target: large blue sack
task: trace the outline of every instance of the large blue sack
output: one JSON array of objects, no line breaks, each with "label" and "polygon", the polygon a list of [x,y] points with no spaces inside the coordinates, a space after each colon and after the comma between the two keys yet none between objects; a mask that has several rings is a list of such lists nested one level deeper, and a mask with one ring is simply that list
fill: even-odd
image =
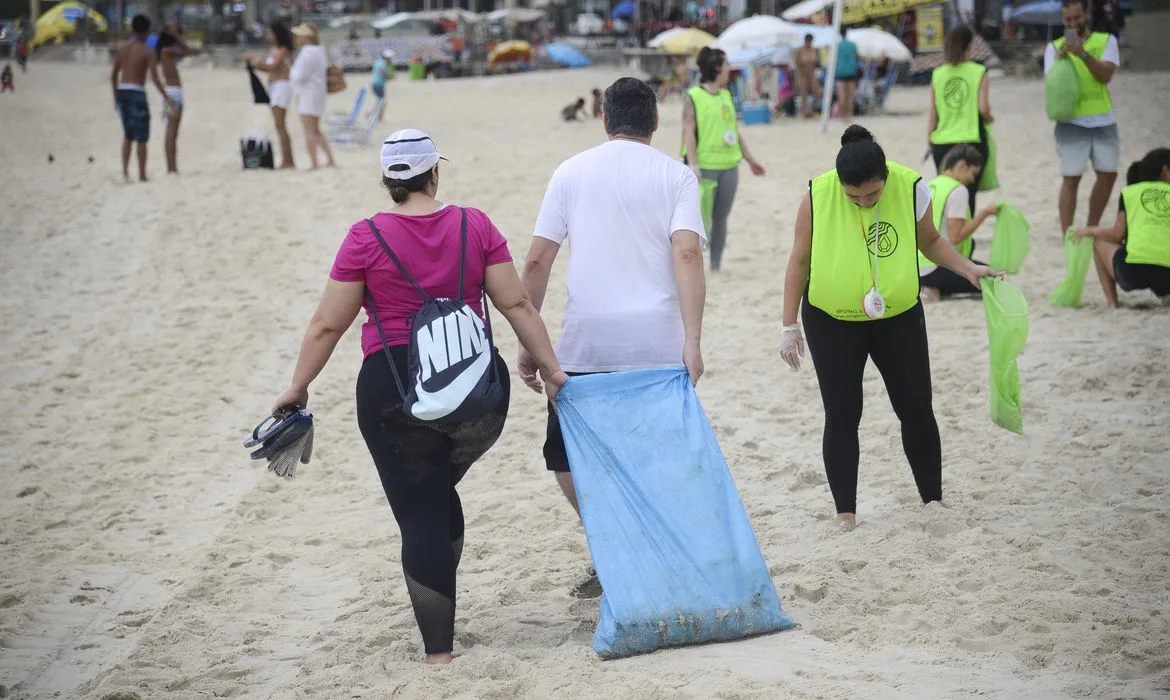
[{"label": "large blue sack", "polygon": [[712,429],[685,370],[648,370],[572,377],[558,395],[557,408],[588,543],[604,593],[593,648],[604,659],[619,658],[671,646],[736,639],[794,627],[794,621],[783,611],[767,566]]}]

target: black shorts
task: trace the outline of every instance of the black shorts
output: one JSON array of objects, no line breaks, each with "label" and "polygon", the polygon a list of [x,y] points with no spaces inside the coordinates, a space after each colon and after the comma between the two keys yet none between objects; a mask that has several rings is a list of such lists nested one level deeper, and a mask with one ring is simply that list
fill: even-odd
[{"label": "black shorts", "polygon": [[[548,416],[546,431],[546,440],[543,447],[543,452],[547,470],[555,472],[569,472],[570,470],[565,443],[562,434],[559,419],[553,406],[550,402],[547,406]],[[583,376],[597,373],[585,372],[566,372],[570,376]]]},{"label": "black shorts", "polygon": [[853,73],[846,75],[840,75],[836,76],[835,80],[842,82],[847,82],[858,83],[860,78],[860,73]]},{"label": "black shorts", "polygon": [[1114,277],[1119,287],[1125,292],[1147,289],[1159,297],[1170,295],[1170,268],[1151,264],[1139,264],[1126,262],[1127,249],[1123,245],[1115,253],[1113,259],[1113,269]]}]

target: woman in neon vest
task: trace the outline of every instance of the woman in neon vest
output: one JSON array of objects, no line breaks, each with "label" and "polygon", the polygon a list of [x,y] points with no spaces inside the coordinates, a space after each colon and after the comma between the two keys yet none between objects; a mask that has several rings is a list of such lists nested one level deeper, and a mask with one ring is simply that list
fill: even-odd
[{"label": "woman in neon vest", "polygon": [[[964,257],[971,259],[976,248],[972,235],[986,219],[997,214],[998,205],[994,203],[986,206],[977,213],[970,210],[967,186],[978,181],[985,161],[982,155],[972,144],[960,144],[951,148],[942,162],[941,174],[929,183],[933,213],[933,222],[940,235],[953,244]],[[980,288],[971,284],[967,279],[933,263],[920,251],[918,255],[921,295],[924,300],[936,301],[942,298],[958,294],[981,294]]]},{"label": "woman in neon vest", "polygon": [[[943,173],[942,162],[947,153],[957,144],[969,144],[975,147],[986,162],[988,149],[985,125],[994,122],[991,110],[987,72],[984,66],[970,60],[970,48],[974,35],[968,26],[960,26],[952,30],[946,38],[945,49],[946,62],[934,70],[931,77],[931,111],[929,121],[929,139],[936,170]],[[974,212],[978,181],[967,184],[970,210]]]},{"label": "woman in neon vest", "polygon": [[1150,152],[1141,160],[1132,164],[1127,174],[1127,186],[1122,189],[1116,222],[1112,228],[1086,227],[1076,231],[1077,237],[1091,236],[1095,238],[1094,249],[1096,265],[1108,308],[1116,308],[1118,304],[1117,287],[1125,291],[1148,289],[1160,298],[1164,305],[1170,305],[1170,148],[1160,148]]},{"label": "woman in neon vest", "polygon": [[738,167],[741,160],[746,160],[755,176],[765,175],[765,169],[755,160],[738,130],[736,110],[727,86],[730,75],[730,66],[725,53],[721,50],[705,47],[698,53],[697,62],[700,72],[700,84],[689,89],[684,103],[682,160],[691,167],[697,178],[710,180],[716,183],[714,203],[711,219],[711,231],[707,231],[710,248],[710,265],[712,270],[719,270],[727,237],[727,223],[738,184]]},{"label": "woman in neon vest", "polygon": [[803,319],[826,413],[823,448],[826,471],[841,526],[849,530],[855,525],[857,476],[859,459],[858,430],[862,413],[862,380],[867,358],[872,358],[881,374],[902,428],[902,441],[923,503],[942,501],[940,436],[932,407],[930,370],[924,314],[919,298],[918,251],[977,286],[980,278],[999,274],[966,258],[938,234],[933,222],[930,191],[916,171],[888,160],[868,130],[854,124],[843,133],[835,168],[813,179],[798,211],[785,282],[781,355],[794,370],[799,368],[805,345],[797,320],[798,309]]}]

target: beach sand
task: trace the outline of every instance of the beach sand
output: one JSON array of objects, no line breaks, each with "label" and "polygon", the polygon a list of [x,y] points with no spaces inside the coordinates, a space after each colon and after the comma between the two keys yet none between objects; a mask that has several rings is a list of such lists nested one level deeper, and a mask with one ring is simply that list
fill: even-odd
[{"label": "beach sand", "polygon": [[[1056,213],[1057,159],[1039,81],[996,80],[992,89],[1003,189],[979,198],[1015,203],[1033,222],[1032,255],[1016,278],[1031,303],[1031,335],[1021,359],[1025,436],[1003,432],[988,419],[986,331],[979,301],[951,301],[927,307],[935,402],[943,439],[945,489],[955,511],[921,506],[901,449],[898,426],[876,370],[866,371],[858,530],[838,534],[821,461],[822,408],[810,360],[795,374],[777,356],[782,282],[797,204],[810,177],[832,166],[842,125],[791,121],[743,131],[768,176],[742,174],[723,273],[709,278],[702,395],[785,605],[801,629],[742,642],[673,650],[602,663],[589,648],[599,604],[568,595],[590,564],[582,530],[543,465],[544,401],[517,385],[505,435],[460,486],[467,519],[453,666],[426,667],[400,569],[398,533],[355,421],[353,394],[360,358],[357,332],[349,332],[311,394],[317,427],[315,459],[288,482],[250,461],[240,444],[283,388],[340,241],[353,221],[391,205],[379,182],[376,144],[392,129],[413,125],[429,132],[452,161],[441,169],[441,199],[486,209],[522,260],[547,179],[560,161],[603,140],[601,123],[562,124],[558,108],[621,75],[603,69],[391,86],[387,121],[367,148],[338,150],[339,169],[292,173],[241,171],[237,137],[272,125],[265,107],[251,105],[245,72],[188,68],[178,177],[165,177],[156,92],[149,185],[120,183],[120,130],[104,67],[34,63],[1,100],[0,391],[10,415],[0,423],[0,680],[16,698],[364,698],[1153,697],[1170,695],[1170,488],[1170,312],[1147,293],[1126,296],[1124,309],[1109,313],[1090,270],[1083,309],[1052,309],[1045,300],[1064,275]],[[1126,165],[1152,147],[1169,145],[1170,74],[1120,74],[1113,84]],[[862,117],[892,158],[918,167],[926,145],[927,91],[899,87],[888,106],[903,116]],[[656,146],[676,154],[682,107],[676,97],[664,107]],[[565,300],[563,256],[551,284],[545,316],[555,332]],[[353,75],[330,109],[347,110],[363,76]],[[498,344],[514,366],[516,339],[502,328]],[[292,121],[297,159],[307,165],[296,120]],[[975,235],[986,254],[990,223]],[[1081,223],[1091,181],[1081,185]]]}]

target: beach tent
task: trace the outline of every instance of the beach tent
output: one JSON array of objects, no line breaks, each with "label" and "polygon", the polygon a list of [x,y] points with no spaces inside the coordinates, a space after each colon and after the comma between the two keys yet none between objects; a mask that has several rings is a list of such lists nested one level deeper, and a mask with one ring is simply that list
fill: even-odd
[{"label": "beach tent", "polygon": [[651,39],[646,45],[650,48],[658,48],[676,54],[691,54],[696,53],[705,47],[710,46],[716,41],[716,37],[702,30],[695,28],[683,28],[677,27],[665,31]]},{"label": "beach tent", "polygon": [[35,35],[30,45],[34,47],[70,36],[76,29],[76,23],[87,14],[93,28],[99,32],[108,32],[108,24],[105,18],[94,9],[74,0],[68,0],[59,3],[41,15],[35,23]]},{"label": "beach tent", "polygon": [[735,51],[752,48],[788,45],[801,41],[805,32],[802,27],[768,15],[757,15],[733,23],[720,34],[713,46],[726,51]]}]

